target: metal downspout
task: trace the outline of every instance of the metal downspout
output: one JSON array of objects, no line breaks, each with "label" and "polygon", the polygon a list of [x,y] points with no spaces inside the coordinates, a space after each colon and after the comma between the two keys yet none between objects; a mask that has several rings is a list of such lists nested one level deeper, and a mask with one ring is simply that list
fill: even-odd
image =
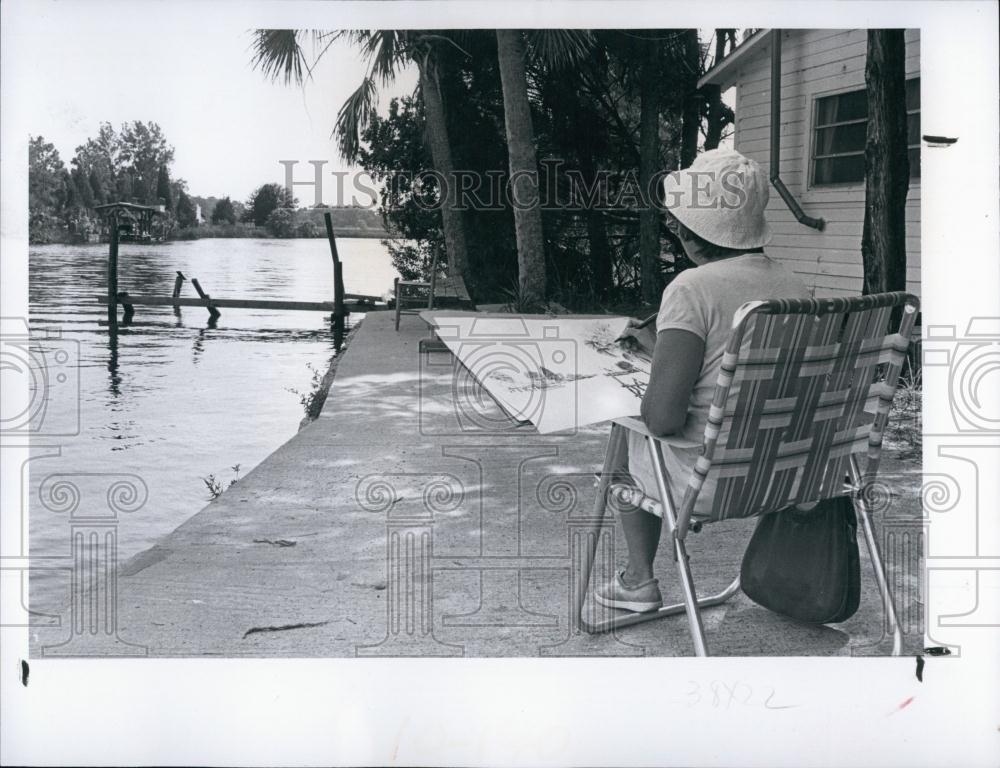
[{"label": "metal downspout", "polygon": [[822,231],[826,222],[821,218],[814,218],[806,214],[792,194],[785,186],[780,177],[780,123],[781,111],[780,107],[781,77],[781,29],[774,29],[772,33],[771,56],[771,107],[770,130],[770,181],[795,217],[803,225]]}]

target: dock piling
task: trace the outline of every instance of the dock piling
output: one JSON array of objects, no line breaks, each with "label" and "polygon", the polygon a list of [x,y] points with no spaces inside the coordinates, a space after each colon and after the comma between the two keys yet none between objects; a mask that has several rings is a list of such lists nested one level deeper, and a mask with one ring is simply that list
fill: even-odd
[{"label": "dock piling", "polygon": [[[172,297],[176,301],[179,297],[183,283],[186,279],[182,272],[178,270],[176,274]],[[180,317],[181,313],[180,308],[180,304],[174,302],[173,307],[173,312],[176,317]]]},{"label": "dock piling", "polygon": [[179,297],[183,283],[186,279],[182,272],[178,270],[176,273],[176,276],[172,296],[175,299]]},{"label": "dock piling", "polygon": [[117,332],[118,323],[117,310],[118,280],[117,267],[118,263],[119,233],[117,216],[113,214],[109,217],[110,228],[108,264],[107,269],[107,319],[110,333]]},{"label": "dock piling", "polygon": [[134,305],[130,303],[130,298],[128,292],[122,291],[117,294],[118,302],[123,305],[124,311],[122,321],[124,323],[129,323],[132,321],[134,314]]},{"label": "dock piling", "polygon": [[331,213],[328,211],[323,214],[333,265],[333,289],[334,309],[333,318],[334,344],[335,348],[338,352],[343,341],[345,320],[344,294],[342,263],[339,258],[333,226]]},{"label": "dock piling", "polygon": [[207,306],[211,319],[214,320],[218,318],[221,314],[214,304],[210,303],[210,296],[206,293],[204,291],[196,278],[191,278],[191,282],[199,296],[199,297],[207,302]]}]

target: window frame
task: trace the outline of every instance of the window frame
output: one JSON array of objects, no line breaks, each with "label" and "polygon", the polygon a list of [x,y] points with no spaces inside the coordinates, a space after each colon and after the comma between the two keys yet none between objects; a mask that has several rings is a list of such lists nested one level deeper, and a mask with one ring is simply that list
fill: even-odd
[{"label": "window frame", "polygon": [[[832,153],[817,157],[816,152],[817,133],[819,129],[863,122],[867,123],[867,118],[842,121],[818,126],[819,100],[830,97],[843,95],[866,90],[862,72],[862,80],[860,84],[848,85],[837,88],[806,93],[809,103],[808,116],[808,154],[806,158],[805,181],[806,199],[822,198],[824,194],[855,190],[865,190],[865,180],[824,184],[817,184],[815,180],[815,164],[817,159],[840,157],[863,156],[865,151],[856,152]],[[921,79],[921,72],[917,72],[905,74],[906,82]],[[921,149],[921,137],[911,144],[908,138],[908,151],[914,148]],[[910,178],[910,188],[920,185],[921,177]],[[907,110],[907,119],[911,115],[922,111],[922,98],[921,107],[914,110]]]}]

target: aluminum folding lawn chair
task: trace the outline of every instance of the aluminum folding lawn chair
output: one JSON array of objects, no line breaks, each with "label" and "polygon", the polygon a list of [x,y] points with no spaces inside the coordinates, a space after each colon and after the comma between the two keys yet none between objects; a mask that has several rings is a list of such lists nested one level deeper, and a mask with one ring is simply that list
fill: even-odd
[{"label": "aluminum folding lawn chair", "polygon": [[[725,602],[739,591],[739,576],[721,593],[698,599],[685,546],[687,533],[711,522],[762,515],[790,506],[849,494],[852,499],[871,558],[893,642],[893,656],[901,653],[902,637],[866,500],[866,491],[876,476],[886,426],[919,305],[917,297],[900,292],[851,298],[764,301],[745,304],[734,316],[733,330],[725,352],[702,444],[652,436],[640,420],[629,418],[613,421],[595,503],[595,521],[602,522],[609,500],[661,513],[677,564],[684,601],[655,611],[588,623],[584,610],[599,537],[591,536],[580,589],[576,592],[581,628],[588,632],[601,632],[686,612],[696,655],[708,655],[700,609]],[[642,435],[652,460],[658,500],[612,477],[615,469],[626,464],[629,430]],[[671,498],[663,456],[664,444],[702,448],[679,505]],[[707,477],[717,484],[709,515],[695,519],[692,512]],[[896,332],[887,332],[894,314],[900,318]]]}]

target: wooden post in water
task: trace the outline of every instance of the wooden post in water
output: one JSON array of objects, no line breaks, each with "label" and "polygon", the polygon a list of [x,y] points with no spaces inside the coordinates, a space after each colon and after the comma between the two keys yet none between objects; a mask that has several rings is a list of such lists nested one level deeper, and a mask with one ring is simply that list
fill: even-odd
[{"label": "wooden post in water", "polygon": [[116,215],[112,212],[109,216],[110,231],[107,276],[107,319],[110,333],[116,333],[118,325],[117,309],[118,289],[118,277],[117,273],[119,240],[118,220]]},{"label": "wooden post in water", "polygon": [[[211,298],[207,293],[205,293],[196,278],[192,278],[191,282],[199,296],[201,298],[207,301]],[[207,307],[211,318],[213,320],[217,319],[221,314],[215,306],[209,303]]]},{"label": "wooden post in water", "polygon": [[118,300],[122,303],[124,310],[122,322],[127,324],[132,321],[134,314],[134,306],[129,301],[129,294],[126,292],[118,292]]},{"label": "wooden post in water", "polygon": [[[172,296],[173,300],[179,298],[183,282],[184,282],[186,278],[181,271],[177,270]],[[180,305],[175,303],[173,306],[173,314],[179,318],[181,314]]]},{"label": "wooden post in water", "polygon": [[183,283],[186,279],[182,272],[177,271],[172,295],[172,298],[178,298],[180,294]]},{"label": "wooden post in water", "polygon": [[345,326],[344,292],[342,266],[342,262],[338,261],[334,265],[334,336],[335,348],[338,352],[343,341]]},{"label": "wooden post in water", "polygon": [[331,212],[327,211],[324,215],[324,219],[333,263],[333,276],[334,308],[333,319],[335,348],[338,352],[343,341],[345,316],[344,301],[344,291],[342,266],[337,249],[335,237],[333,229]]}]

